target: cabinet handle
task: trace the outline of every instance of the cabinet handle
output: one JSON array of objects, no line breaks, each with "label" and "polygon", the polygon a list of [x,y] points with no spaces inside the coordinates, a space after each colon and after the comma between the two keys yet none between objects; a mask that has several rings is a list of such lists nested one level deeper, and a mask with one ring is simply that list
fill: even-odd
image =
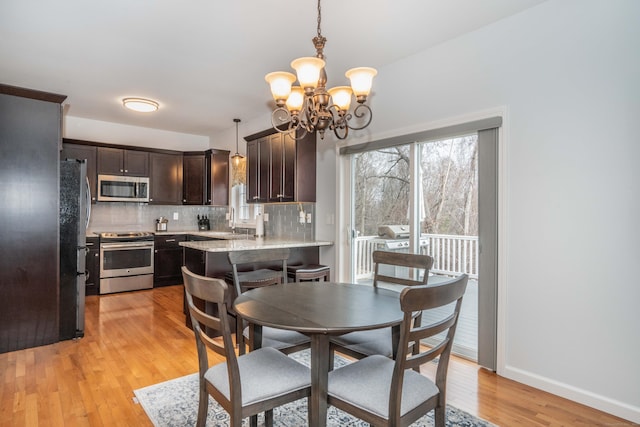
[{"label": "cabinet handle", "polygon": [[165,242],[174,242],[177,240],[175,239],[166,239]]},{"label": "cabinet handle", "polygon": [[123,171],[124,173],[123,169],[120,169],[121,174]]},{"label": "cabinet handle", "polygon": [[183,203],[186,203],[186,199],[183,199]]},{"label": "cabinet handle", "polygon": [[128,173],[128,170],[125,169],[124,172],[127,173]]},{"label": "cabinet handle", "polygon": [[154,250],[155,253],[158,253],[158,250]]},{"label": "cabinet handle", "polygon": [[259,199],[261,197],[257,196],[253,196],[253,200]]}]

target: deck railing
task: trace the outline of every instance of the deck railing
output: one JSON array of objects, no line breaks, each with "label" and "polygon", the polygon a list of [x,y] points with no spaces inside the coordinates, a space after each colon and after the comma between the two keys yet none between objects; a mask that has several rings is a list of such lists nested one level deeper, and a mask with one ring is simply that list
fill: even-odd
[{"label": "deck railing", "polygon": [[[425,252],[434,258],[434,264],[431,270],[433,273],[454,275],[465,273],[471,278],[478,278],[479,245],[477,236],[465,236],[434,234],[426,234],[421,237],[428,239],[428,244],[425,248]],[[362,236],[354,239],[355,249],[355,270],[356,280],[371,278],[373,274],[372,252],[380,247],[374,240],[380,241],[378,236]]]}]

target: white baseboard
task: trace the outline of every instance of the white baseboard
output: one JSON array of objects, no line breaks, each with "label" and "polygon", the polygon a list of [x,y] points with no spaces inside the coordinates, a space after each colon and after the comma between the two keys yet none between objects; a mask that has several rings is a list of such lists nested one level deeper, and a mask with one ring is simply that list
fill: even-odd
[{"label": "white baseboard", "polygon": [[640,407],[634,406],[624,402],[619,401],[544,377],[516,368],[507,365],[501,375],[507,378],[524,384],[553,394],[579,403],[636,423],[640,424]]}]

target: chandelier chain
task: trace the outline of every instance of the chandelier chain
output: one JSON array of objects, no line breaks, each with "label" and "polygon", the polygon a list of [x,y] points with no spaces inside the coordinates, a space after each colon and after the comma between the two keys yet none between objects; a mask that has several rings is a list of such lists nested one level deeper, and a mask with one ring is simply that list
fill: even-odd
[{"label": "chandelier chain", "polygon": [[321,2],[322,1],[318,0],[318,4],[317,8],[318,12],[317,23],[317,34],[318,38],[322,38],[321,31]]}]

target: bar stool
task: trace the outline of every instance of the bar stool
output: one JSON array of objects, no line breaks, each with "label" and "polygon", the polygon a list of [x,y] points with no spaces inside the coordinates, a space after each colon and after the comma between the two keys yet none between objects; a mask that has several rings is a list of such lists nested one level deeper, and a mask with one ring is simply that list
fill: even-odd
[{"label": "bar stool", "polygon": [[325,265],[311,264],[288,266],[287,269],[288,276],[297,282],[302,281],[313,281],[321,279],[326,282],[330,282],[330,267]]},{"label": "bar stool", "polygon": [[[236,296],[238,296],[250,289],[287,282],[287,260],[290,254],[289,249],[282,248],[258,250],[234,251],[228,253],[228,258],[232,268],[232,273],[226,275],[226,279],[232,281]],[[267,347],[273,347],[286,354],[302,350],[310,347],[310,338],[298,332],[278,329],[265,326],[262,332],[262,346]],[[234,312],[231,313],[236,316],[236,341],[238,345],[240,355],[245,353],[245,337],[252,345],[252,337],[248,336],[249,332],[242,318]],[[238,265],[242,265],[246,268],[254,268],[253,270],[238,272]],[[274,268],[258,268],[261,264],[272,264]],[[278,263],[281,267],[276,270]]]}]

